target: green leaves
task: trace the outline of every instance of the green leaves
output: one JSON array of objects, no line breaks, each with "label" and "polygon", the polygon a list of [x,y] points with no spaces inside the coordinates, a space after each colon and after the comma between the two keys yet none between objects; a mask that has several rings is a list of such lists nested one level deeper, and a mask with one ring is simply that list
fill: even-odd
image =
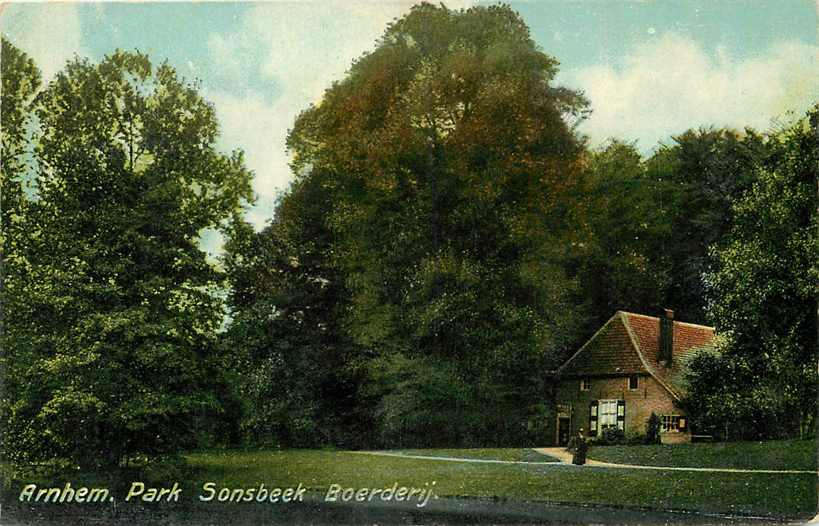
[{"label": "green leaves", "polygon": [[[288,215],[274,227],[280,236],[311,244],[306,232],[320,232],[323,242],[312,260],[333,269],[332,286],[340,290],[332,310],[336,324],[329,324],[338,340],[350,342],[365,364],[392,355],[422,362],[428,358],[481,389],[464,394],[471,412],[490,405],[506,416],[486,428],[458,431],[458,440],[489,440],[507,419],[525,420],[518,411],[526,411],[525,399],[543,391],[545,364],[557,362],[576,333],[577,312],[568,300],[575,284],[566,276],[560,244],[572,233],[573,188],[579,183],[581,140],[571,128],[586,108],[582,95],[550,85],[558,63],[535,47],[521,18],[508,7],[476,8],[457,12],[423,3],[388,28],[375,51],[356,60],[347,77],[327,90],[321,103],[300,114],[288,139],[299,179],[281,205],[300,204],[309,216]],[[278,307],[292,306],[277,293],[311,291],[309,282],[297,286],[291,281],[266,296]],[[403,409],[380,406],[376,414],[370,401],[362,401],[372,416],[405,414]],[[305,253],[299,245],[275,244],[301,263]],[[455,408],[441,395],[437,411],[452,415]],[[436,391],[449,380],[437,377],[436,384],[416,387]],[[302,330],[316,331],[306,308]],[[406,404],[406,397],[394,393],[389,403]],[[291,314],[282,310],[279,321]]]},{"label": "green leaves", "polygon": [[7,40],[2,37],[2,63],[0,67],[2,71],[2,92],[0,96],[0,106],[2,110],[0,125],[3,131],[2,136],[2,178],[4,193],[4,201],[11,203],[15,184],[20,184],[24,163],[23,156],[27,148],[27,134],[26,127],[30,120],[30,105],[40,86],[41,80],[39,71],[32,60]]},{"label": "green leaves", "polygon": [[[699,408],[704,424],[713,426],[720,412],[735,411],[742,420],[745,436],[795,436],[804,432],[812,424],[816,400],[816,315],[817,235],[816,192],[817,188],[816,113],[815,108],[804,118],[771,138],[771,156],[756,165],[756,182],[733,208],[733,224],[726,243],[711,250],[715,260],[714,269],[705,276],[709,312],[718,330],[729,337],[720,354],[693,363],[691,403],[697,405],[696,398],[712,392],[709,404]],[[737,374],[727,382],[723,377],[725,371],[733,371]],[[715,394],[724,394],[724,402]]]},{"label": "green leaves", "polygon": [[733,222],[732,206],[750,189],[756,178],[756,167],[770,155],[771,149],[762,136],[749,128],[742,132],[709,128],[700,128],[675,136],[672,144],[662,146],[646,163],[647,176],[656,183],[657,214],[669,228],[661,245],[666,255],[657,262],[664,266],[670,278],[665,300],[667,305],[674,305],[678,317],[702,324],[707,321],[706,317],[702,277],[710,268],[709,248],[725,244]]},{"label": "green leaves", "polygon": [[[59,458],[92,466],[114,466],[129,456],[173,453],[193,444],[218,415],[223,400],[216,337],[223,315],[219,274],[198,247],[199,233],[238,216],[251,198],[250,177],[239,151],[226,155],[215,148],[218,127],[212,107],[165,63],[155,68],[144,54],[117,51],[97,64],[75,58],[36,99],[37,125],[33,138],[38,195],[27,207],[14,210],[28,233],[15,248],[14,257],[25,263],[25,272],[13,273],[13,286],[7,289],[8,304],[20,307],[8,313],[4,343],[15,379],[7,383],[13,410],[4,414],[8,434],[3,446],[25,461]],[[45,433],[41,448],[17,449],[39,432]]]}]

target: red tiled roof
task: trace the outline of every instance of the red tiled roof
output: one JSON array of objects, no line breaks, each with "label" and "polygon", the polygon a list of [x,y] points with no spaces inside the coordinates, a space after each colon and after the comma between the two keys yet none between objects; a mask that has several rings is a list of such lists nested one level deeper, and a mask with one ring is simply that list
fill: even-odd
[{"label": "red tiled roof", "polygon": [[659,354],[660,325],[659,318],[631,313],[623,313],[627,319],[629,326],[636,337],[639,349],[651,373],[667,383],[679,395],[684,389],[680,381],[683,375],[685,358],[712,341],[714,337],[714,328],[705,326],[674,321],[671,367],[660,363]]},{"label": "red tiled roof", "polygon": [[607,321],[601,329],[587,341],[587,343],[558,370],[559,375],[625,374],[647,373],[626,325],[626,320],[617,313]]},{"label": "red tiled roof", "polygon": [[676,397],[680,396],[684,389],[680,381],[683,375],[684,363],[687,356],[711,342],[714,337],[714,328],[675,321],[673,327],[672,363],[670,367],[660,363],[659,357],[660,347],[660,318],[618,311],[598,332],[558,369],[557,374],[563,376],[649,373]]}]

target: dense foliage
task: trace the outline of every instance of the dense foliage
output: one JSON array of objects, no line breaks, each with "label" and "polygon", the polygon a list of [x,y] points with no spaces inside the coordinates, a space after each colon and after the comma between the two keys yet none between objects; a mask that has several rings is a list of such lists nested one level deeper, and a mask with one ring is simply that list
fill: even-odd
[{"label": "dense foliage", "polygon": [[[231,347],[259,350],[242,365],[253,386],[251,420],[284,427],[258,432],[277,443],[295,443],[296,429],[309,429],[312,441],[428,446],[526,443],[542,438],[549,394],[545,371],[559,363],[618,309],[653,314],[661,307],[673,307],[682,321],[716,323],[719,331],[731,332],[718,309],[706,307],[706,299],[730,295],[729,290],[705,289],[704,276],[718,275],[722,251],[728,251],[745,219],[734,209],[764,176],[759,166],[776,167],[791,146],[753,130],[693,129],[674,137],[645,160],[633,145],[616,140],[589,152],[574,127],[588,110],[580,94],[551,86],[557,63],[534,46],[521,19],[507,7],[454,10],[423,4],[388,28],[375,51],[356,61],[345,79],[329,88],[320,104],[302,113],[289,136],[296,181],[282,199],[273,224],[260,234],[237,234],[226,258],[244,298],[234,297],[235,322],[230,332]],[[813,378],[793,376],[802,411],[809,411]],[[740,383],[716,397],[726,401],[748,387]],[[763,400],[757,422],[772,407]],[[741,345],[741,353],[754,354],[754,345]],[[813,347],[795,346],[812,357]],[[328,404],[326,396],[337,396],[340,403]],[[282,392],[256,391],[261,385]],[[712,401],[708,410],[726,408]],[[720,422],[737,417],[726,412]],[[689,405],[695,415],[705,409]]]},{"label": "dense foliage", "polygon": [[750,191],[734,204],[732,226],[724,244],[713,247],[714,269],[705,276],[709,312],[723,338],[715,350],[701,354],[691,364],[689,405],[700,427],[730,438],[755,438],[803,436],[812,433],[816,409],[817,381],[817,267],[817,199],[819,160],[817,156],[817,111],[815,107],[807,116],[770,139],[771,156],[756,165],[756,181]]},{"label": "dense foliage", "polygon": [[296,182],[279,204],[275,220],[259,234],[246,223],[233,224],[225,250],[224,263],[232,286],[229,298],[232,320],[223,340],[227,350],[234,356],[235,387],[245,404],[239,437],[248,443],[316,445],[320,444],[355,445],[370,430],[359,415],[355,396],[361,371],[356,349],[341,329],[346,293],[338,271],[327,257],[332,249],[331,234],[325,223],[326,210],[330,207],[329,197],[318,177]]},{"label": "dense foliage", "polygon": [[652,313],[662,305],[672,276],[658,259],[673,226],[659,208],[663,188],[661,183],[647,176],[645,162],[634,145],[614,140],[595,151],[588,152],[584,172],[583,185],[578,188],[578,216],[579,220],[578,239],[571,246],[571,270],[580,284],[575,301],[585,306],[584,337],[595,333],[616,310]]},{"label": "dense foliage", "polygon": [[755,166],[770,156],[770,146],[761,135],[749,129],[743,133],[727,130],[702,129],[688,131],[673,138],[673,145],[662,145],[646,163],[647,177],[657,185],[657,192],[653,197],[654,213],[661,218],[662,234],[653,248],[652,265],[663,272],[665,281],[662,298],[663,304],[673,306],[678,319],[696,323],[710,323],[705,306],[705,294],[702,277],[710,268],[709,248],[724,242],[733,224],[732,204],[743,196],[757,178]]},{"label": "dense foliage", "polygon": [[244,200],[250,199],[250,176],[238,152],[225,156],[214,149],[217,127],[212,108],[167,65],[153,66],[143,54],[116,52],[96,64],[76,58],[35,99],[36,125],[32,131],[34,194],[3,205],[4,222],[19,224],[18,236],[5,255],[3,358],[3,452],[18,463],[57,459],[84,466],[115,466],[133,455],[165,455],[195,444],[213,426],[223,398],[218,369],[217,332],[224,311],[216,291],[220,279],[198,245],[199,232],[240,214]]},{"label": "dense foliage", "polygon": [[[531,409],[545,395],[543,370],[555,365],[573,336],[578,317],[569,300],[574,284],[565,272],[562,247],[572,231],[570,192],[579,176],[582,144],[568,122],[581,117],[586,105],[578,94],[551,86],[557,63],[536,48],[519,16],[506,7],[477,8],[461,12],[422,4],[387,29],[376,50],[356,62],[345,79],[328,89],[321,104],[306,110],[297,120],[289,138],[297,180],[281,204],[276,221],[257,238],[269,241],[280,256],[270,267],[282,281],[274,284],[254,279],[251,303],[235,298],[237,319],[244,320],[259,308],[271,314],[270,327],[298,322],[300,343],[267,330],[266,353],[255,362],[260,368],[278,352],[285,364],[307,357],[342,359],[337,371],[328,371],[335,389],[351,378],[357,383],[354,403],[365,408],[360,423],[373,421],[376,441],[419,445],[525,441]],[[317,391],[302,385],[322,379],[296,377],[289,390]],[[303,283],[296,295],[311,294],[306,304],[287,293],[297,284],[285,274]],[[297,205],[302,213],[288,213]]]},{"label": "dense foliage", "polygon": [[594,331],[617,309],[653,314],[665,306],[672,306],[679,320],[707,324],[702,276],[710,266],[709,248],[724,241],[732,225],[731,205],[749,189],[756,177],[754,165],[768,157],[770,148],[761,135],[751,130],[740,133],[727,130],[699,129],[674,136],[670,144],[661,144],[655,153],[644,160],[634,146],[614,140],[599,150],[589,153],[580,216],[584,221],[586,237],[574,253],[575,264],[583,293],[580,300],[589,302],[588,331]]},{"label": "dense foliage", "polygon": [[[18,255],[26,237],[26,226],[23,220],[27,210],[26,187],[26,167],[25,158],[29,143],[26,130],[31,120],[31,104],[40,85],[40,72],[29,57],[3,38],[0,65],[2,84],[0,91],[0,142],[0,242],[2,253],[2,265],[0,273],[3,295],[0,305],[0,323],[2,350],[0,357],[0,408],[5,421],[9,407],[13,400],[8,393],[10,358],[6,344],[12,341],[7,338],[10,312],[17,307],[13,295],[9,294],[19,283],[25,271],[25,261]],[[0,444],[7,444],[5,425],[0,425]]]}]

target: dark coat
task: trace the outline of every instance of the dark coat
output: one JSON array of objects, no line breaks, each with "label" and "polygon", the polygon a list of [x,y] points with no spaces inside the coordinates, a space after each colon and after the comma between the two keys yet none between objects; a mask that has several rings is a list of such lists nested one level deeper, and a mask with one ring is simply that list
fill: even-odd
[{"label": "dark coat", "polygon": [[586,463],[586,455],[589,448],[584,436],[579,432],[578,434],[570,440],[569,448],[573,453],[572,463],[576,465],[582,465]]}]

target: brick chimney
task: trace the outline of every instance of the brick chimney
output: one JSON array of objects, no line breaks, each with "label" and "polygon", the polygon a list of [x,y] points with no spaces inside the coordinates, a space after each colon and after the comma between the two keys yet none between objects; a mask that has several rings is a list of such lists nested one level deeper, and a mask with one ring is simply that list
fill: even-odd
[{"label": "brick chimney", "polygon": [[670,367],[672,363],[673,353],[673,326],[674,312],[668,309],[664,309],[664,313],[660,316],[659,347],[659,353],[658,360],[667,367]]}]

